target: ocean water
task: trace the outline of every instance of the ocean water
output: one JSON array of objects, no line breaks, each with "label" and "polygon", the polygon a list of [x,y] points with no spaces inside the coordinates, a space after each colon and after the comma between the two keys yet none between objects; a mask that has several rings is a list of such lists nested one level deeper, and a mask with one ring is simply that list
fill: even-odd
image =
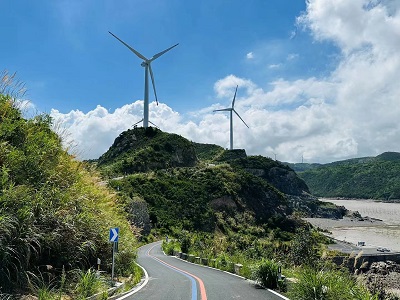
[{"label": "ocean water", "polygon": [[345,206],[348,210],[357,211],[363,216],[368,216],[374,218],[380,219],[386,224],[367,227],[341,227],[330,229],[334,237],[340,240],[344,240],[349,242],[356,243],[359,241],[365,241],[368,246],[386,247],[394,251],[400,251],[400,203],[390,203],[376,202],[372,200],[351,200],[329,199],[319,199],[322,201],[330,202],[341,206]]}]

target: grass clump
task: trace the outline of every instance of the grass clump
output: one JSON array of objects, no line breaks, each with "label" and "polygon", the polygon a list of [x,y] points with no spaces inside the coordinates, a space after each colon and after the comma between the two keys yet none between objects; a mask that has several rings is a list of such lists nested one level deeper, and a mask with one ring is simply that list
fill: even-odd
[{"label": "grass clump", "polygon": [[262,259],[262,261],[253,267],[252,278],[254,280],[255,280],[261,285],[266,288],[274,289],[278,287],[278,264],[273,260],[266,259]]},{"label": "grass clump", "polygon": [[339,299],[344,300],[378,300],[378,295],[373,295],[364,287],[360,286],[352,276],[345,272],[334,270],[319,270],[307,267],[301,269],[297,277],[298,281],[289,292],[289,297],[293,299],[304,300],[313,300],[317,299],[322,300],[335,300]]},{"label": "grass clump", "polygon": [[91,269],[89,269],[85,272],[79,270],[77,274],[78,276],[78,281],[76,285],[75,291],[76,293],[77,299],[83,299],[102,291],[106,289],[106,284],[103,279],[102,279],[97,275],[95,270]]}]

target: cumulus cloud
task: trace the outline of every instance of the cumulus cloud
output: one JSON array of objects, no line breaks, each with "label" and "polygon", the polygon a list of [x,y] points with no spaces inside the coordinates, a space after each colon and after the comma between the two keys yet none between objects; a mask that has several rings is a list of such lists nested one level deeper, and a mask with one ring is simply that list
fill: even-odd
[{"label": "cumulus cloud", "polygon": [[[281,78],[264,85],[257,85],[251,79],[230,75],[217,81],[214,86],[214,92],[221,102],[186,115],[181,115],[165,104],[150,104],[150,120],[164,131],[178,133],[192,141],[217,144],[227,148],[229,144],[229,114],[213,113],[213,109],[225,107],[231,103],[236,84],[239,88],[235,108],[250,127],[250,130],[234,115],[234,148],[245,148],[248,154],[258,154],[271,157],[284,161],[300,162],[303,156],[306,162],[325,162],[359,156],[376,155],[385,151],[399,151],[400,127],[398,120],[400,113],[398,80],[400,73],[400,1],[338,0],[307,0],[307,10],[298,19],[298,23],[317,40],[324,40],[335,43],[341,51],[340,60],[333,72],[324,78],[313,77],[290,80]],[[72,111],[66,114],[53,110],[50,114],[68,129],[71,137],[79,147],[80,158],[97,158],[108,149],[117,136],[143,117],[143,101],[137,101],[110,112],[100,106],[87,113]],[[300,59],[296,54],[288,56],[287,60]]]}]

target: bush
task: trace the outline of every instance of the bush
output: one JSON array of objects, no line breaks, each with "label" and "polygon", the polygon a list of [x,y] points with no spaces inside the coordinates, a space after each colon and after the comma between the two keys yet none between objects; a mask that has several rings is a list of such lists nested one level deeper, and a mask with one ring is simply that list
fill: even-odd
[{"label": "bush", "polygon": [[188,253],[189,251],[190,245],[191,247],[191,242],[189,234],[187,232],[183,232],[179,240],[180,244],[180,247],[183,253]]},{"label": "bush", "polygon": [[180,251],[179,243],[175,241],[171,241],[167,242],[163,241],[162,246],[163,251],[168,255],[173,255],[174,253],[174,251]]},{"label": "bush", "polygon": [[318,299],[321,300],[337,300],[339,294],[341,300],[376,300],[378,299],[376,295],[371,295],[366,288],[359,286],[350,274],[338,271],[330,270],[318,270],[307,267],[300,271],[299,277],[299,282],[295,284],[289,294],[289,297],[293,299],[312,300]]},{"label": "bush", "polygon": [[274,289],[278,287],[278,264],[273,260],[263,259],[260,263],[255,266],[252,273],[252,279],[255,280],[264,287],[267,288]]},{"label": "bush", "polygon": [[287,283],[285,279],[279,279],[277,282],[278,290],[281,292],[286,293],[287,291]]},{"label": "bush", "polygon": [[115,274],[117,274],[126,277],[132,274],[134,274],[136,265],[135,263],[136,255],[137,257],[136,252],[126,249],[127,250],[120,251],[116,253],[115,260]]},{"label": "bush", "polygon": [[78,272],[78,282],[75,290],[79,299],[83,299],[88,297],[102,290],[104,283],[96,274],[96,272],[92,269],[90,269],[85,272],[84,272],[80,270]]}]

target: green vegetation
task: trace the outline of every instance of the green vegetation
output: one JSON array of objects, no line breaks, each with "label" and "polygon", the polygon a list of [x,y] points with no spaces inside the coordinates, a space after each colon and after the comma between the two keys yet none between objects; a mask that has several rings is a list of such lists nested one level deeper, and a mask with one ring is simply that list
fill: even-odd
[{"label": "green vegetation", "polygon": [[100,278],[96,275],[96,271],[93,270],[93,269],[89,269],[85,272],[81,271],[78,272],[78,278],[75,290],[77,299],[84,299],[101,291],[104,291],[107,287],[106,283]]},{"label": "green vegetation", "polygon": [[334,300],[338,299],[345,300],[378,300],[378,295],[373,295],[364,287],[356,282],[355,278],[348,273],[343,271],[324,269],[319,270],[314,268],[304,267],[298,272],[298,283],[293,285],[293,289],[289,292],[289,296],[292,299],[307,300],[313,300],[317,299],[326,300]]},{"label": "green vegetation", "polygon": [[273,260],[269,260],[264,258],[255,266],[253,271],[252,278],[258,282],[264,287],[272,289],[276,289],[278,286],[278,271],[279,265]]},{"label": "green vegetation", "polygon": [[[121,245],[118,257],[126,257],[120,265],[121,270],[128,270],[135,257],[133,250],[137,244],[124,211],[117,204],[117,197],[98,184],[99,180],[96,175],[87,171],[82,163],[77,161],[63,149],[61,137],[52,131],[52,119],[44,113],[28,120],[23,117],[17,101],[9,95],[0,94],[0,293],[28,292],[29,284],[36,282],[34,290],[41,299],[51,299],[50,294],[63,293],[65,288],[73,286],[74,282],[73,270],[81,270],[85,272],[96,265],[97,258],[101,259],[104,266],[108,266],[111,261],[110,245],[108,241],[108,232],[111,227],[120,227],[120,239],[124,241]],[[3,78],[2,84],[10,82]],[[2,91],[9,90],[3,87]]]},{"label": "green vegetation", "polygon": [[151,170],[163,169],[172,167],[189,166],[194,166],[197,162],[197,160],[193,144],[189,141],[176,134],[167,134],[158,129],[151,127],[146,128],[136,128],[128,130],[122,133],[115,140],[110,149],[99,158],[97,162],[103,175],[110,177],[114,177],[137,172],[145,172]]},{"label": "green vegetation", "polygon": [[[142,241],[150,241],[166,234],[173,237],[173,241],[163,244],[164,251],[169,254],[179,251],[206,259],[211,266],[234,272],[234,263],[241,264],[240,275],[253,278],[265,287],[276,288],[285,293],[286,283],[277,279],[278,263],[287,270],[296,268],[300,282],[289,289],[296,299],[330,298],[333,293],[341,289],[356,299],[373,299],[368,291],[358,287],[352,276],[343,271],[326,271],[328,264],[322,260],[326,238],[297,217],[307,215],[342,215],[341,211],[329,204],[323,204],[309,195],[308,187],[290,167],[261,156],[247,156],[244,150],[227,151],[218,146],[193,143],[178,135],[165,133],[155,128],[135,128],[121,133],[107,152],[98,159],[85,164],[77,161],[62,148],[62,139],[52,129],[52,119],[45,114],[26,120],[11,95],[0,94],[0,299],[10,298],[6,293],[30,292],[40,299],[60,299],[66,294],[76,299],[83,299],[97,292],[106,300],[107,281],[93,270],[99,257],[106,272],[112,261],[108,233],[110,227],[119,227],[121,244],[116,257],[116,274],[128,278],[127,288],[140,280],[143,271],[135,262],[137,242],[133,236],[142,234]],[[109,183],[115,193],[99,185],[100,180],[93,169],[95,164],[102,175],[112,179]],[[397,162],[396,155],[386,154],[379,157],[380,161]]]},{"label": "green vegetation", "polygon": [[[168,231],[177,228],[191,231],[196,230],[211,232],[217,226],[224,231],[224,227],[233,228],[237,224],[235,231],[239,231],[241,223],[238,219],[244,218],[244,212],[248,213],[249,224],[268,224],[271,228],[288,223],[286,217],[291,210],[287,207],[285,197],[273,187],[258,177],[243,171],[235,170],[227,164],[214,167],[206,168],[184,168],[134,174],[121,179],[111,181],[110,185],[127,197],[132,198],[136,196],[143,197],[149,206],[150,220],[154,226],[161,227]],[[233,221],[225,222],[229,216]]]},{"label": "green vegetation", "polygon": [[223,151],[224,153],[224,149],[222,147],[212,144],[193,143],[197,156],[200,161],[210,162],[214,161],[216,157],[220,156]]},{"label": "green vegetation", "polygon": [[400,153],[392,152],[387,152],[372,158],[363,158],[355,159],[323,165],[317,168],[302,172],[299,172],[299,176],[305,181],[314,195],[324,197],[335,197],[375,199],[386,200],[400,199]]}]

